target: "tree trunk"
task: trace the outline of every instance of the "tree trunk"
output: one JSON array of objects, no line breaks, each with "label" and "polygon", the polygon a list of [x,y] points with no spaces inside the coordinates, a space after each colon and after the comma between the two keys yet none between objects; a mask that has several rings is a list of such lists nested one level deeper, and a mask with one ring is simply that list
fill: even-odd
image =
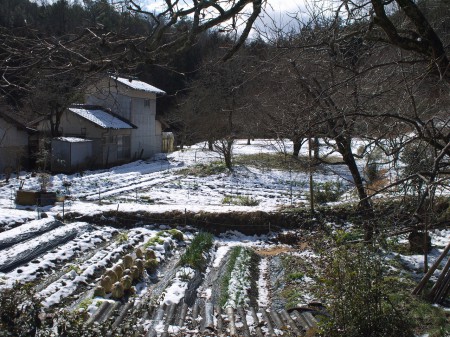
[{"label": "tree trunk", "polygon": [[224,152],[224,158],[226,167],[231,171],[232,169],[232,150],[233,140],[227,140],[226,143],[226,148]]},{"label": "tree trunk", "polygon": [[373,212],[373,208],[367,196],[363,181],[351,149],[351,140],[345,138],[340,136],[335,138],[338,150],[341,154],[345,163],[347,166],[351,174],[360,200],[359,205],[359,209],[362,215],[365,220],[364,228],[365,232],[364,238],[366,242],[370,242],[373,238],[374,230],[372,220],[374,215]]},{"label": "tree trunk", "polygon": [[208,150],[212,151],[214,150],[213,145],[214,143],[212,139],[208,139]]},{"label": "tree trunk", "polygon": [[318,137],[314,137],[313,145],[314,157],[315,161],[317,161],[319,160],[319,156],[320,146],[319,139]]},{"label": "tree trunk", "polygon": [[295,141],[294,139],[293,144],[293,155],[294,157],[298,157],[299,153],[301,149],[301,141]]},{"label": "tree trunk", "polygon": [[293,154],[291,154],[295,157],[298,157],[303,143],[303,138],[296,134],[294,134],[294,135],[291,140],[292,140],[293,144]]}]

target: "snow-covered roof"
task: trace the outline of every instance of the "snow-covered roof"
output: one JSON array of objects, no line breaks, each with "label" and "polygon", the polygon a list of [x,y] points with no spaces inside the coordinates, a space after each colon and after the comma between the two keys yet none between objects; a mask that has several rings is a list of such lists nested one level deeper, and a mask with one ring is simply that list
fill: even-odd
[{"label": "snow-covered roof", "polygon": [[54,139],[67,142],[75,143],[78,142],[91,142],[92,140],[82,138],[74,137],[58,137]]},{"label": "snow-covered roof", "polygon": [[165,94],[165,92],[164,91],[149,84],[145,82],[133,79],[119,77],[111,76],[113,79],[133,89],[148,92],[159,94]]},{"label": "snow-covered roof", "polygon": [[69,110],[74,113],[94,123],[103,128],[108,129],[130,129],[134,128],[132,125],[114,116],[106,111],[99,108],[77,107],[70,107]]}]

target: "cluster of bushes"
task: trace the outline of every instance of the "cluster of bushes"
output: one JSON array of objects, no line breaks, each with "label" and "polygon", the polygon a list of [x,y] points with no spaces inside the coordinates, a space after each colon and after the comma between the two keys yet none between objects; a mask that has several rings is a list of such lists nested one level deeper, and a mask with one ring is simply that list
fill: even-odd
[{"label": "cluster of bushes", "polygon": [[352,337],[368,336],[381,337],[412,337],[427,331],[430,336],[441,337],[448,336],[449,329],[445,328],[446,318],[442,311],[419,298],[409,293],[415,283],[406,276],[400,277],[389,273],[389,261],[384,259],[380,252],[364,245],[341,245],[321,252],[320,265],[315,276],[316,282],[313,287],[316,297],[326,301],[329,317],[321,320],[319,328],[322,336],[337,337],[343,336]]},{"label": "cluster of bushes", "polygon": [[226,195],[222,200],[222,204],[236,205],[243,206],[255,206],[259,205],[260,202],[252,197],[248,196],[232,196]]},{"label": "cluster of bushes", "polygon": [[344,192],[345,192],[343,184],[339,181],[328,181],[330,182],[318,183],[314,183],[314,198],[317,203],[322,204],[329,202],[337,202]]}]

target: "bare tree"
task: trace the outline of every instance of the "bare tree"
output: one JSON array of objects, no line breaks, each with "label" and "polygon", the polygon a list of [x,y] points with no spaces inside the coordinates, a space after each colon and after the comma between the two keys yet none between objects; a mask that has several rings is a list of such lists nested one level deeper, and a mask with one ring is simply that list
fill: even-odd
[{"label": "bare tree", "polygon": [[[126,0],[121,3],[129,14],[137,16],[148,23],[146,35],[122,30],[111,31],[100,25],[82,26],[79,31],[55,36],[46,36],[32,26],[25,26],[17,28],[0,27],[3,42],[0,46],[0,88],[2,95],[10,95],[14,92],[28,92],[34,89],[35,79],[41,71],[54,74],[75,74],[81,72],[90,73],[114,69],[121,70],[133,68],[140,62],[156,63],[169,56],[174,57],[179,52],[193,44],[199,34],[215,27],[219,27],[228,34],[233,34],[235,42],[223,57],[228,60],[244,42],[261,10],[264,0],[212,1],[165,1],[165,7],[158,13],[147,11],[132,0]],[[244,29],[238,29],[239,24],[243,25]]]}]

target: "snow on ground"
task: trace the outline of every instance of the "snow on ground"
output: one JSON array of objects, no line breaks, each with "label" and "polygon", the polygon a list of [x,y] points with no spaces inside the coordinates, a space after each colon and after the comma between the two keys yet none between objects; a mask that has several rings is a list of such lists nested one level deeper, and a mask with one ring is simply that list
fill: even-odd
[{"label": "snow on ground", "polygon": [[[179,170],[192,165],[220,161],[220,154],[207,150],[206,144],[200,143],[167,155],[156,157],[161,160],[138,161],[104,170],[86,171],[70,175],[58,174],[51,177],[46,190],[71,197],[64,204],[64,212],[74,212],[84,214],[92,214],[110,210],[115,210],[161,212],[176,210],[219,212],[237,211],[274,210],[281,206],[305,202],[307,198],[308,180],[307,172],[293,172],[236,166],[232,173],[223,173],[204,177],[180,175]],[[19,177],[12,178],[8,184],[0,182],[0,228],[6,229],[39,217],[37,211],[44,211],[51,215],[63,214],[63,203],[37,209],[36,206],[17,206],[14,202],[15,192],[22,183],[24,190],[39,190],[40,186],[39,176],[35,177],[26,172],[22,172]],[[285,143],[280,141],[256,140],[250,145],[246,145],[246,140],[239,140],[234,147],[234,155],[288,152],[292,150],[291,142]],[[351,179],[348,170],[343,166],[338,165],[329,170],[323,170],[315,173],[314,181],[319,182],[341,180],[345,185]],[[256,206],[239,206],[222,203],[225,196],[240,196],[252,198],[260,203]],[[302,149],[303,156],[308,153],[305,145]]]},{"label": "snow on ground", "polygon": [[[221,173],[203,177],[181,174],[180,170],[193,165],[215,162],[221,159],[218,153],[207,150],[206,144],[201,143],[170,154],[158,156],[158,160],[138,161],[104,170],[86,171],[71,175],[59,174],[51,177],[47,189],[69,197],[65,203],[39,208],[35,206],[17,206],[14,202],[15,193],[22,184],[24,190],[40,188],[39,177],[33,177],[30,173],[22,172],[19,177],[13,177],[8,184],[0,179],[0,233],[0,243],[18,235],[31,235],[39,232],[58,214],[73,212],[90,215],[112,210],[127,211],[145,211],[154,213],[178,210],[195,212],[274,211],[281,206],[302,204],[308,201],[308,172],[286,171],[248,166],[236,166],[232,173]],[[28,282],[53,273],[63,261],[69,261],[81,252],[87,252],[106,239],[110,238],[114,230],[110,228],[93,229],[84,223],[75,223],[52,229],[43,235],[15,244],[13,249],[4,249],[0,258],[0,265],[10,272],[6,274],[0,273],[0,286],[11,286],[15,280]],[[62,277],[40,290],[45,299],[44,305],[51,306],[58,303],[71,294],[99,269],[105,268],[106,263],[124,251],[124,245],[113,243],[106,249],[101,249],[84,261],[80,261],[77,270],[60,271]],[[216,249],[210,268],[218,268],[232,246],[267,247],[267,236],[247,236],[237,232],[227,232],[216,239]],[[246,140],[238,140],[234,147],[234,155],[255,155],[267,153],[292,152],[291,142],[256,140],[247,146]],[[72,233],[77,235],[76,239],[60,246],[19,268],[8,267],[8,260],[15,255],[25,253],[51,241]],[[341,164],[315,171],[314,182],[341,181],[348,190],[347,197],[352,198],[351,176],[346,167]],[[184,293],[187,276],[179,274],[174,280],[164,300],[168,303],[176,303]],[[266,260],[262,259],[259,267],[262,276],[258,281],[259,301],[262,306],[269,301],[264,276],[268,269]],[[240,206],[222,203],[226,196],[245,197],[259,201],[257,206]],[[442,248],[448,241],[450,230],[444,230],[433,233],[433,244]],[[414,269],[422,269],[423,255],[400,257]],[[235,298],[244,294],[246,284],[231,283]],[[440,250],[434,249],[430,255],[430,265],[437,257]],[[39,220],[39,214],[44,210],[50,218]],[[206,297],[210,296],[211,288],[201,289]],[[307,156],[308,148],[304,144],[301,154]],[[243,281],[247,276],[240,275],[233,278]],[[362,167],[366,164],[362,160],[357,163]],[[309,251],[299,258],[308,258]],[[356,147],[362,144],[355,143]]]},{"label": "snow on ground", "polygon": [[194,277],[195,272],[196,271],[189,267],[182,267],[176,274],[171,284],[165,291],[159,303],[160,304],[164,304],[168,305],[173,304],[177,304],[184,296],[186,290],[188,286],[188,281]]},{"label": "snow on ground", "polygon": [[[440,230],[433,230],[429,232],[432,239],[431,243],[434,248],[430,252],[427,257],[428,261],[428,267],[432,266],[436,261],[439,257],[446,246],[450,241],[450,229],[444,229]],[[405,266],[410,270],[416,272],[421,278],[424,267],[424,254],[414,254],[408,255],[391,252],[387,258],[392,258],[397,257],[401,262]],[[442,271],[447,260],[443,259],[440,264],[440,267],[435,270],[431,278],[432,281],[435,282],[439,276]],[[408,242],[406,234],[400,238],[399,242],[405,244]]]},{"label": "snow on ground", "polygon": [[268,307],[269,303],[269,297],[267,280],[268,266],[268,261],[266,258],[262,258],[260,262],[259,269],[258,290],[258,306],[261,307]]}]

